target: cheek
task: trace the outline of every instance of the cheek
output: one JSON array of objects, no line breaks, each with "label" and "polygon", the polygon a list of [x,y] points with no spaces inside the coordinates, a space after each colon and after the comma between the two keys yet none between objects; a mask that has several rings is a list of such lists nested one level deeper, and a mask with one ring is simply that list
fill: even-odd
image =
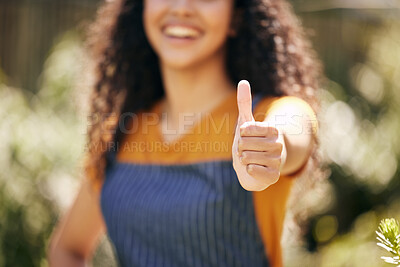
[{"label": "cheek", "polygon": [[156,31],[158,31],[158,22],[157,24],[158,18],[162,15],[164,7],[162,3],[166,1],[160,0],[146,0],[144,1],[143,18],[143,24],[145,32],[150,42],[152,41],[152,40],[155,36]]},{"label": "cheek", "polygon": [[[232,11],[231,6],[226,4],[221,4],[204,12],[205,16],[204,17],[207,21],[207,23],[214,34],[219,39],[226,39],[227,36],[230,28],[231,22]],[[218,34],[219,38],[217,36]]]}]

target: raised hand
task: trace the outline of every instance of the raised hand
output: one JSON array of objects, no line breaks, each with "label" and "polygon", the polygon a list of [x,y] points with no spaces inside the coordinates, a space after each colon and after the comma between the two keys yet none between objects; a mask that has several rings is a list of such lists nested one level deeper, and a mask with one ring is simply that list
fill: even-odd
[{"label": "raised hand", "polygon": [[243,188],[249,191],[260,191],[277,182],[280,176],[280,172],[282,157],[282,153],[284,146],[283,137],[279,129],[270,125],[266,122],[255,122],[252,112],[252,103],[250,86],[247,81],[243,80],[238,83],[237,94],[237,101],[239,113],[237,125],[233,144],[232,148],[233,166],[237,174],[239,181]]}]

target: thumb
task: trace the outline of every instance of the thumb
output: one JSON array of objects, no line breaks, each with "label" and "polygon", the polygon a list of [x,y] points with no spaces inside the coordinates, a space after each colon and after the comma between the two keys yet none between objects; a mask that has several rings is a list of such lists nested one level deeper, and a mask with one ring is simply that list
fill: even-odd
[{"label": "thumb", "polygon": [[239,123],[240,125],[248,121],[254,121],[254,118],[252,112],[252,99],[250,86],[249,82],[245,80],[241,80],[238,84],[237,91],[237,101],[239,113]]}]

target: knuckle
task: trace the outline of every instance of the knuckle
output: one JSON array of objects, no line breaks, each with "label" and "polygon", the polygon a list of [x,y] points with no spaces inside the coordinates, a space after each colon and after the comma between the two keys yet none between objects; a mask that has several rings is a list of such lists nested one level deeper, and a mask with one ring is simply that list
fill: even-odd
[{"label": "knuckle", "polygon": [[249,173],[247,174],[254,175],[255,172],[254,165],[250,164],[248,164],[246,168],[246,171]]},{"label": "knuckle", "polygon": [[280,167],[281,162],[281,158],[279,157],[277,158],[273,158],[271,161],[271,165],[275,167],[276,169],[279,165]]},{"label": "knuckle", "polygon": [[273,138],[278,138],[279,136],[279,132],[277,128],[271,128],[271,134]]},{"label": "knuckle", "polygon": [[273,169],[270,171],[270,175],[272,182],[276,182],[279,178],[280,177],[280,173],[278,169]]},{"label": "knuckle", "polygon": [[277,145],[278,151],[281,152],[283,148],[283,144],[278,142]]},{"label": "knuckle", "polygon": [[280,175],[280,172],[277,170],[273,172],[272,179],[272,183],[276,183],[279,179]]}]

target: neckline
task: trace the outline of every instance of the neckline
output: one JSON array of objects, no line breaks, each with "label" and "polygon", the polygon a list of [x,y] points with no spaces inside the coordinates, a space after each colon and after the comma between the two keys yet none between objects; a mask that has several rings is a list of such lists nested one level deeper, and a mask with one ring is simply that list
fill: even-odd
[{"label": "neckline", "polygon": [[232,104],[233,100],[236,99],[236,91],[232,90],[227,97],[209,111],[205,112],[202,112],[200,118],[196,120],[192,126],[188,130],[181,134],[176,138],[171,141],[166,141],[164,135],[162,132],[162,116],[163,116],[161,108],[162,108],[162,99],[155,104],[154,111],[157,115],[159,119],[159,123],[155,125],[154,124],[156,137],[158,142],[161,142],[165,147],[165,145],[169,147],[173,146],[182,142],[187,139],[190,134],[196,132],[196,130],[204,121],[207,117],[212,116],[219,112],[219,111],[224,109],[230,104]]}]

